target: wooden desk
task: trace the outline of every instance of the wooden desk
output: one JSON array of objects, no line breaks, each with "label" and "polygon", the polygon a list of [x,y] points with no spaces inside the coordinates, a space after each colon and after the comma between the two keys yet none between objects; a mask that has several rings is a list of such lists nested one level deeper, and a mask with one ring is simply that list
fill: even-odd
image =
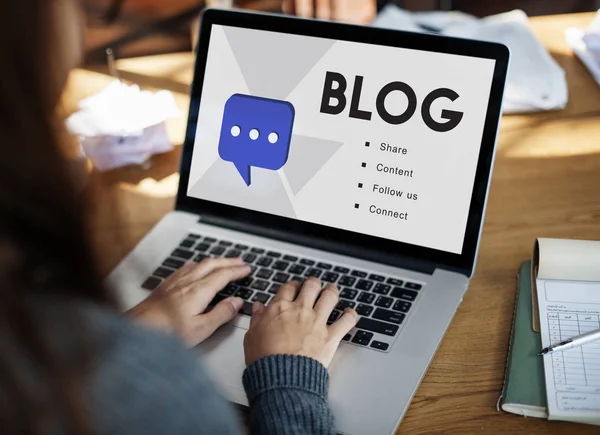
[{"label": "wooden desk", "polygon": [[[567,110],[530,115],[504,117],[477,269],[469,291],[435,357],[397,434],[475,434],[479,433],[526,434],[597,434],[599,428],[521,417],[496,411],[496,405],[503,383],[507,348],[512,319],[517,267],[530,256],[535,236],[600,239],[600,89],[566,46],[563,36],[564,28],[571,25],[584,26],[592,20],[592,14],[534,18],[532,22],[536,32],[566,71],[569,84],[570,100]],[[172,206],[177,186],[177,174],[180,152],[178,148],[175,152],[156,157],[150,170],[131,168],[104,174],[92,173],[87,193],[92,209],[91,233],[105,248],[98,262],[106,274]],[[124,61],[119,64],[124,76],[149,87],[167,88],[173,90],[182,109],[187,110],[187,91],[192,75],[192,56],[185,54]],[[97,90],[110,80],[104,74],[77,70],[73,75],[65,99],[67,110],[80,98]],[[169,125],[174,143],[182,143],[185,122],[183,117]],[[116,200],[122,216],[115,217],[111,197]]]}]

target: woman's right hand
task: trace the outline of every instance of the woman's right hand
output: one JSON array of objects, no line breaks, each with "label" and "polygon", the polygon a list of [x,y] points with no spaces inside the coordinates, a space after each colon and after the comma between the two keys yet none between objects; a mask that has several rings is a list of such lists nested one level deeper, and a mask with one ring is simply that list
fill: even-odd
[{"label": "woman's right hand", "polygon": [[244,343],[246,364],[249,365],[263,357],[280,354],[295,355],[309,357],[318,361],[326,367],[330,364],[342,338],[357,324],[358,316],[354,310],[346,309],[342,316],[334,323],[328,326],[326,322],[339,301],[339,290],[333,285],[327,285],[322,291],[320,279],[308,278],[300,289],[300,284],[293,281],[282,286],[267,307],[260,303],[254,303],[250,327],[245,337]]}]

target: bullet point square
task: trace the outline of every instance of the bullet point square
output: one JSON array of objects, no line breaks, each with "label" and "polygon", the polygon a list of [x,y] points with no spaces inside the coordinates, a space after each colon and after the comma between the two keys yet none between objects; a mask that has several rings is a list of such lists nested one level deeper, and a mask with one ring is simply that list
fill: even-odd
[{"label": "bullet point square", "polygon": [[365,144],[366,147],[369,147],[370,146],[370,142],[367,141]]},{"label": "bullet point square", "polygon": [[363,183],[358,183],[358,188],[362,188],[363,187]]},{"label": "bullet point square", "polygon": [[355,208],[358,209],[359,208],[359,204],[355,204]]},{"label": "bullet point square", "polygon": [[366,167],[366,163],[364,161],[361,166],[364,168]]}]

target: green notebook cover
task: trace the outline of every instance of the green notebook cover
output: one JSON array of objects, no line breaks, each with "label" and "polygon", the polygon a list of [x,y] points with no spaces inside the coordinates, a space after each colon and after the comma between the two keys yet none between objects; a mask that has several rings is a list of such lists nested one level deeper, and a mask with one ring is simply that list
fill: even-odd
[{"label": "green notebook cover", "polygon": [[531,269],[531,260],[522,263],[520,268],[517,281],[517,291],[512,331],[509,346],[504,386],[501,401],[502,410],[512,413],[531,417],[548,418],[546,403],[546,396],[543,361],[537,354],[541,349],[541,341],[540,334],[534,331],[532,326]]}]

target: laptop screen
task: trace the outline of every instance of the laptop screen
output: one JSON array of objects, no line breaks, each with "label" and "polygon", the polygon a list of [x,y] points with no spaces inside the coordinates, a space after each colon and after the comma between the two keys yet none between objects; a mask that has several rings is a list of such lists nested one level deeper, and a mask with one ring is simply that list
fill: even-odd
[{"label": "laptop screen", "polygon": [[188,197],[200,199],[461,255],[494,73],[495,60],[483,58],[313,37],[214,24],[211,30],[187,190]]}]

